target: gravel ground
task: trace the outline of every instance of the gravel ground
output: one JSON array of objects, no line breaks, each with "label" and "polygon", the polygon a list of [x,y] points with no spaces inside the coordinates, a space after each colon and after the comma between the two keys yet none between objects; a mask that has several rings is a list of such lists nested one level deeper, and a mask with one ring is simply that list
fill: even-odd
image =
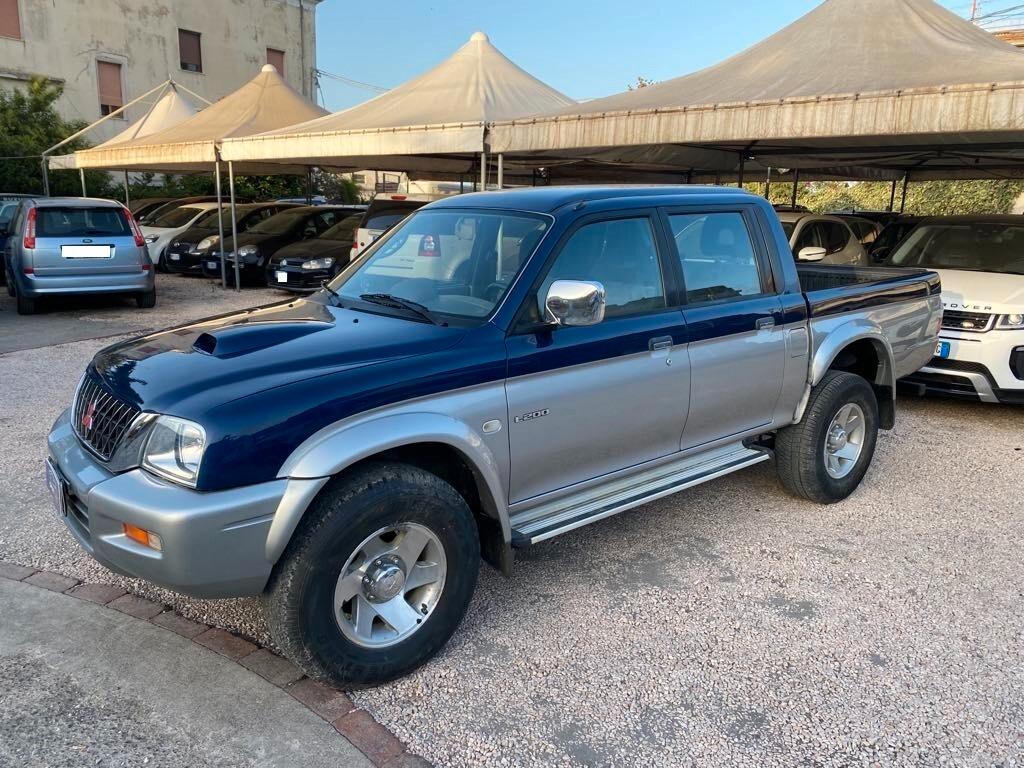
[{"label": "gravel ground", "polygon": [[[392,684],[355,694],[355,699],[419,753],[441,766],[638,765],[1024,765],[1024,500],[1024,410],[951,401],[904,399],[895,431],[881,435],[873,469],[855,496],[830,508],[795,500],[780,491],[768,464],[684,492],[541,545],[520,558],[511,580],[485,567],[468,618],[443,654],[417,673]],[[137,593],[173,604],[185,615],[268,640],[255,600],[199,602],[109,574],[83,554],[50,511],[41,474],[45,432],[68,400],[87,359],[107,342],[90,341],[0,355],[0,378],[9,398],[0,420],[0,558],[87,579],[118,582]]]}]

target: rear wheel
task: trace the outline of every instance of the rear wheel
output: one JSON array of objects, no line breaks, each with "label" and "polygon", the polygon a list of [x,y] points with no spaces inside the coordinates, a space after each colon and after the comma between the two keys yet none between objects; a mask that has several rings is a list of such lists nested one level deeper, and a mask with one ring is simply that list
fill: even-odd
[{"label": "rear wheel", "polygon": [[26,297],[19,292],[15,291],[16,295],[17,313],[20,315],[30,315],[35,314],[38,310],[38,305],[36,300],[32,298]]},{"label": "rear wheel", "polygon": [[138,308],[147,309],[155,307],[156,303],[156,289],[154,288],[149,291],[136,294],[135,298]]},{"label": "rear wheel", "polygon": [[475,586],[479,565],[479,541],[474,518],[464,499],[450,485],[431,473],[407,464],[372,464],[328,485],[317,498],[274,569],[263,597],[264,612],[273,636],[284,652],[311,677],[342,687],[374,685],[411,672],[441,649],[456,629],[467,608]]},{"label": "rear wheel", "polygon": [[812,391],[802,421],[779,431],[776,440],[776,465],[779,478],[785,488],[793,494],[821,503],[830,504],[846,498],[858,487],[869,466],[876,446],[878,427],[878,406],[874,391],[862,377],[850,373],[833,371],[828,373]]},{"label": "rear wheel", "polygon": [[6,287],[7,293],[10,298],[15,296],[14,278],[7,268],[6,263],[4,266],[4,271],[6,279]]}]

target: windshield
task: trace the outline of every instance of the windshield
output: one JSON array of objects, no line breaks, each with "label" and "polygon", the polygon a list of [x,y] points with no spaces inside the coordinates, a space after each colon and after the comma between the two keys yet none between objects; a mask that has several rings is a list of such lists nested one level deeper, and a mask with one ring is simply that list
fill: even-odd
[{"label": "windshield", "polygon": [[791,238],[795,227],[796,222],[782,221],[781,224],[787,239]]},{"label": "windshield", "polygon": [[295,227],[299,225],[300,221],[309,216],[307,211],[296,212],[294,211],[286,211],[276,214],[254,226],[248,231],[255,234],[279,235],[288,233]]},{"label": "windshield", "polygon": [[40,237],[69,237],[114,236],[131,235],[128,224],[122,209],[111,207],[46,207],[37,208],[36,219],[36,234]]},{"label": "windshield", "polygon": [[914,266],[1011,274],[1024,274],[1024,219],[1021,224],[982,221],[938,223],[918,226],[902,243],[889,259],[893,266]]},{"label": "windshield", "polygon": [[890,248],[895,247],[906,234],[916,226],[917,221],[898,221],[888,225],[883,229],[874,242],[873,249]]},{"label": "windshield", "polygon": [[347,241],[351,240],[354,232],[361,221],[362,214],[347,217],[325,231],[320,235],[320,239]]},{"label": "windshield", "polygon": [[428,210],[415,214],[373,245],[355,269],[342,272],[330,285],[342,298],[357,302],[369,295],[388,295],[419,304],[431,312],[463,318],[484,318],[494,309],[525,262],[536,248],[551,223],[547,217],[479,210]]},{"label": "windshield", "polygon": [[165,213],[160,216],[151,222],[150,226],[161,228],[175,228],[183,226],[188,223],[195,217],[203,211],[203,209],[187,206],[183,206]]}]

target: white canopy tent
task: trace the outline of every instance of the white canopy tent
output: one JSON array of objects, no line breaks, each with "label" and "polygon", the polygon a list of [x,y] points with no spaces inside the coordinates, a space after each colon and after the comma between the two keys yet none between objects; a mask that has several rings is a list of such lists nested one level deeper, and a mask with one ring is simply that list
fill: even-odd
[{"label": "white canopy tent", "polygon": [[[196,115],[197,111],[193,105],[181,95],[173,82],[168,81],[162,93],[151,105],[142,118],[133,123],[113,137],[93,149],[107,148],[153,135],[178,125]],[[48,161],[50,169],[79,169],[76,154],[49,157]]]},{"label": "white canopy tent", "polygon": [[537,116],[496,121],[489,129],[490,147],[511,162],[560,168],[564,172],[574,165],[703,176],[743,175],[744,167],[806,169],[807,175],[879,178],[975,178],[1024,173],[1024,53],[929,0],[829,0],[769,38],[722,62],[693,74]]},{"label": "white canopy tent", "polygon": [[350,169],[401,170],[412,173],[455,174],[472,173],[484,148],[485,127],[488,122],[569,107],[575,102],[522,70],[492,45],[485,33],[475,32],[467,43],[435,68],[363,104],[289,128],[224,140],[221,145],[222,158],[234,162],[276,162]]}]

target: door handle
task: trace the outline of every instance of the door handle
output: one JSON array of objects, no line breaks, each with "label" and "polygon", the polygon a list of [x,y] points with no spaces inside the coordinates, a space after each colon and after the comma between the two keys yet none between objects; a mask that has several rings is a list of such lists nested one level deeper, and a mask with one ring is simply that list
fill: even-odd
[{"label": "door handle", "polygon": [[775,321],[773,317],[763,317],[756,320],[755,325],[756,330],[767,330],[775,327]]},{"label": "door handle", "polygon": [[658,337],[650,339],[649,344],[649,348],[650,352],[669,350],[673,347],[673,340],[671,336],[665,336],[663,337]]}]

